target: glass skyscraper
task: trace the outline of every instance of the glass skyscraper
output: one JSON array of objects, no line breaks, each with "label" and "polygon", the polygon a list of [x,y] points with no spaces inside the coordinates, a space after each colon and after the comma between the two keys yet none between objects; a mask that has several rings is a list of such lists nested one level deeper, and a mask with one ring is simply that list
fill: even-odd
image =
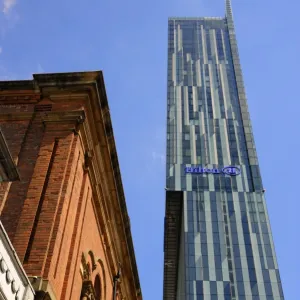
[{"label": "glass skyscraper", "polygon": [[226,18],[170,18],[168,22],[168,86],[167,119],[166,206],[164,249],[164,300],[186,300],[284,300],[273,242],[256,152],[247,105],[238,52],[230,1],[226,0]]}]

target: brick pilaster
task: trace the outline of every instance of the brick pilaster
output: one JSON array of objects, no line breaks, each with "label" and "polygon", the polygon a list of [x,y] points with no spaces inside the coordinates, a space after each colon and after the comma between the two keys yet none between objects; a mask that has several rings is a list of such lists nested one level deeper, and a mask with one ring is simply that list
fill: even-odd
[{"label": "brick pilaster", "polygon": [[[9,145],[11,145],[13,156],[18,161],[18,165],[17,165],[20,176],[20,180],[12,183],[7,197],[1,197],[3,208],[1,214],[1,220],[11,240],[13,241],[17,228],[19,218],[23,209],[24,202],[27,196],[27,192],[39,153],[40,144],[42,140],[44,132],[43,124],[37,121],[25,121],[21,127],[20,125],[21,132],[16,134],[16,138],[13,143],[10,143],[10,137],[8,133],[5,129],[5,125],[3,126]],[[10,125],[14,125],[10,121]]]},{"label": "brick pilaster", "polygon": [[53,161],[49,165],[44,185],[45,185],[39,203],[27,249],[25,254],[24,263],[25,270],[30,274],[38,276],[42,276],[44,269],[46,260],[54,227],[54,221],[56,217],[66,172],[68,160],[71,150],[72,143],[74,136],[73,132],[67,135],[59,138],[56,146],[54,150],[56,152],[52,156]]}]

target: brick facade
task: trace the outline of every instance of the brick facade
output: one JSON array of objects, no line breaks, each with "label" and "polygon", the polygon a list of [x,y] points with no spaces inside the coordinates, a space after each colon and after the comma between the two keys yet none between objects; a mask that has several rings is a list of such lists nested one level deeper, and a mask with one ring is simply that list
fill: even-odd
[{"label": "brick facade", "polygon": [[20,180],[12,183],[3,183],[0,187],[0,201],[1,219],[15,249],[37,293],[37,299],[46,296],[51,299],[112,299],[113,289],[113,279],[121,264],[122,276],[118,288],[118,299],[141,299],[141,295],[128,218],[121,181],[105,90],[101,71],[80,73],[48,74],[34,75],[34,81],[0,82],[0,125],[12,156],[17,164]]}]

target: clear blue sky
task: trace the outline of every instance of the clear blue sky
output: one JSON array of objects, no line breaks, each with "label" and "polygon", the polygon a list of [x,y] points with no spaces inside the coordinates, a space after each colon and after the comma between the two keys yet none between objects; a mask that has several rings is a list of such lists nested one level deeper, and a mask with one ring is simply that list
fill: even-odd
[{"label": "clear blue sky", "polygon": [[[29,79],[32,73],[43,72],[64,72],[102,69],[104,73],[123,180],[129,211],[143,295],[145,300],[162,300],[163,260],[164,176],[165,137],[167,60],[167,17],[172,16],[224,16],[224,0],[154,0],[150,1],[132,0],[53,0],[49,1],[33,0],[0,0],[2,6],[0,18],[0,79]],[[269,212],[286,300],[299,300],[300,261],[299,256],[300,236],[299,197],[298,188],[300,184],[300,160],[297,156],[300,148],[299,88],[299,55],[300,51],[299,18],[300,4],[299,0],[284,1],[280,0],[232,0],[233,11],[248,100],[265,188]]]}]

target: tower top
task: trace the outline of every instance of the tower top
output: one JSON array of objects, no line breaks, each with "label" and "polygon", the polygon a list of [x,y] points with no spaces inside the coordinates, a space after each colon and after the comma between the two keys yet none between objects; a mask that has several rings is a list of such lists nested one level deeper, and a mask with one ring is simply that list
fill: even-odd
[{"label": "tower top", "polygon": [[231,0],[225,0],[225,7],[226,13],[226,17],[232,19],[233,16],[232,15]]},{"label": "tower top", "polygon": [[234,26],[232,10],[231,5],[231,0],[225,0],[225,9],[226,13],[225,15],[227,22],[228,29],[233,32],[234,32]]}]

